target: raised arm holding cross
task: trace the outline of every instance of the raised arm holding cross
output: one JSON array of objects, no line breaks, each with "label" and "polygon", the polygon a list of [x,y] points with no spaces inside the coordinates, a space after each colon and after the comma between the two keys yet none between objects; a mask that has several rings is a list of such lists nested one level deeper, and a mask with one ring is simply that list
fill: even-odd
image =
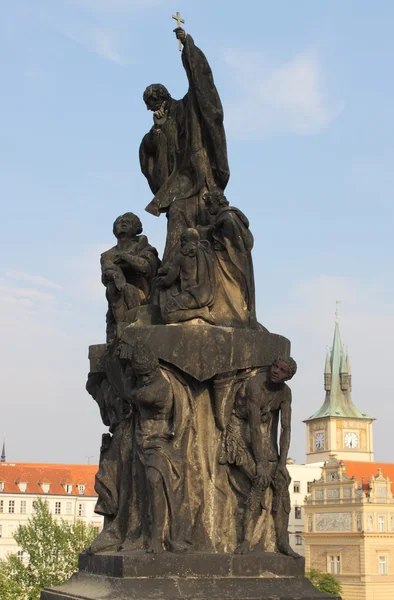
[{"label": "raised arm holding cross", "polygon": [[177,21],[177,27],[174,31],[176,32],[176,36],[178,40],[179,47],[179,51],[183,50],[182,49],[182,43],[185,39],[186,38],[186,34],[182,28],[181,29],[181,24],[185,23],[184,19],[181,18],[179,12],[175,12],[177,13],[171,17]]}]

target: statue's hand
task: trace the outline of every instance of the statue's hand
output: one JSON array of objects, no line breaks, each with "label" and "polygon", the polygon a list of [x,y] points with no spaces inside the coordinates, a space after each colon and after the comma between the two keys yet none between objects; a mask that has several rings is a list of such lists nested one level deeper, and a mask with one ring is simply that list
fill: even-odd
[{"label": "statue's hand", "polygon": [[270,483],[270,479],[268,471],[264,463],[260,462],[256,464],[256,475],[253,483],[255,487],[262,490],[267,489]]},{"label": "statue's hand", "polygon": [[187,36],[187,34],[183,28],[179,27],[172,30],[175,32],[176,36],[176,38],[182,42],[182,44],[184,44]]},{"label": "statue's hand", "polygon": [[165,101],[161,106],[159,110],[155,111],[153,114],[153,118],[155,125],[162,125],[166,122],[167,118],[167,113],[165,109]]}]

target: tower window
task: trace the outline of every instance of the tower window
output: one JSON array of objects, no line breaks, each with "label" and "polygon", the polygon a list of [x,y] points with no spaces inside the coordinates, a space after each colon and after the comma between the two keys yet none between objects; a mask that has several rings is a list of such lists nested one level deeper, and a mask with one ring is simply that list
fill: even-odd
[{"label": "tower window", "polygon": [[300,481],[294,481],[293,488],[294,493],[300,493],[301,489],[301,486]]},{"label": "tower window", "polygon": [[296,506],[295,509],[295,519],[301,519],[302,517],[302,508]]}]

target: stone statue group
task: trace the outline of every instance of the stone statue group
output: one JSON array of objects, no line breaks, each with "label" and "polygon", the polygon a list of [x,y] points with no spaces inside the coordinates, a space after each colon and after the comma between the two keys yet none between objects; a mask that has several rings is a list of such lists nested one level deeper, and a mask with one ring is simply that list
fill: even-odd
[{"label": "stone statue group", "polygon": [[247,217],[238,209],[229,205],[224,192],[229,176],[222,106],[207,59],[184,29],[176,28],[176,37],[183,44],[182,59],[190,87],[183,100],[174,100],[162,84],[151,84],[142,95],[147,108],[153,112],[153,125],[140,145],[140,166],[154,196],[146,210],[153,215],[167,214],[167,241],[162,261],[144,234],[140,218],[130,212],[116,218],[113,229],[117,244],[101,255],[102,278],[108,303],[106,344],[88,376],[87,389],[99,406],[101,418],[110,431],[103,435],[96,485],[98,496],[96,512],[105,516],[104,528],[88,550],[92,553],[113,550],[158,552],[222,552],[277,551],[297,558],[290,546],[287,529],[290,507],[288,488],[290,480],[286,465],[290,442],[291,392],[286,383],[296,373],[296,364],[289,354],[289,341],[268,332],[256,319],[252,256],[253,238]]}]

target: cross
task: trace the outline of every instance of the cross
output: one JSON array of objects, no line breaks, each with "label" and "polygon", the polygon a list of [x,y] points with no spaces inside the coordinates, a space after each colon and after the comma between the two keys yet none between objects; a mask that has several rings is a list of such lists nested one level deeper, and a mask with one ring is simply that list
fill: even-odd
[{"label": "cross", "polygon": [[[174,15],[172,15],[172,18],[177,21],[177,28],[180,28],[182,23],[183,24],[185,23],[184,19],[181,18],[179,12],[175,12],[177,13]],[[179,51],[183,50],[182,49],[182,44],[181,40],[178,40]]]}]

